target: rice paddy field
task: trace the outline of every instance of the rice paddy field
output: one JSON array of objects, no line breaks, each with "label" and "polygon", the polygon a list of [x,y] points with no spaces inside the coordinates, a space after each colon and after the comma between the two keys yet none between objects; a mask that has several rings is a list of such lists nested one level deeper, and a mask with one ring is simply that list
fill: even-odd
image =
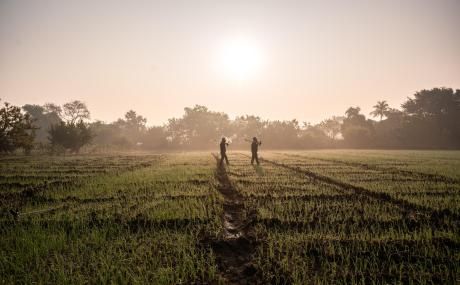
[{"label": "rice paddy field", "polygon": [[251,166],[249,152],[228,152],[230,166],[220,166],[217,162],[220,155],[208,152],[160,154],[133,154],[58,156],[0,156],[0,284],[307,284],[460,284],[460,151],[433,151],[323,150],[319,151],[261,151],[261,166]]}]

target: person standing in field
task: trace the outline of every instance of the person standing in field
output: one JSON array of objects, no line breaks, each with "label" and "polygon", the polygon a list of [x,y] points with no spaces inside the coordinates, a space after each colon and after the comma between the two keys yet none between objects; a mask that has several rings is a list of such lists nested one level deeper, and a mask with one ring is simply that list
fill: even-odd
[{"label": "person standing in field", "polygon": [[226,149],[229,144],[226,141],[225,137],[223,137],[220,144],[220,152],[221,156],[220,165],[222,165],[225,158],[225,160],[227,165],[229,165],[228,157],[227,157],[226,153]]},{"label": "person standing in field", "polygon": [[256,137],[253,137],[253,139],[251,145],[251,151],[252,153],[251,164],[253,164],[255,159],[256,162],[258,166],[259,165],[258,152],[258,147],[263,143],[260,141],[258,141]]}]

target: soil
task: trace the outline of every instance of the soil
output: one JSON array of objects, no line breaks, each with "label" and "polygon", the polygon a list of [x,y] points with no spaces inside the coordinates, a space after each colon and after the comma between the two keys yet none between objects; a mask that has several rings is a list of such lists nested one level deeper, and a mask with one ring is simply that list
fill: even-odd
[{"label": "soil", "polygon": [[224,198],[222,221],[223,229],[217,238],[208,237],[206,241],[212,249],[216,257],[216,260],[220,274],[226,280],[227,284],[262,284],[261,271],[257,266],[253,260],[258,242],[254,229],[254,225],[257,219],[257,214],[256,210],[246,208],[243,197],[232,184],[227,174],[225,166],[219,164],[219,158],[215,156],[217,163],[215,177],[219,183],[218,190]]}]

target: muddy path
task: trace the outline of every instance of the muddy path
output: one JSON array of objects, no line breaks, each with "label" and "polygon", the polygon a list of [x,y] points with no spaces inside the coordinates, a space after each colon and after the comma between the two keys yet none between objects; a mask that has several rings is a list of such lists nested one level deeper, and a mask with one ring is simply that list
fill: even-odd
[{"label": "muddy path", "polygon": [[218,237],[209,237],[204,242],[210,246],[215,254],[218,267],[220,274],[228,284],[262,284],[261,271],[257,266],[253,260],[258,243],[254,227],[257,217],[257,211],[254,209],[247,209],[244,203],[244,198],[232,184],[227,174],[225,166],[219,164],[219,158],[213,154],[217,164],[215,174],[215,178],[219,182],[217,189],[224,198],[222,221],[222,230]]}]

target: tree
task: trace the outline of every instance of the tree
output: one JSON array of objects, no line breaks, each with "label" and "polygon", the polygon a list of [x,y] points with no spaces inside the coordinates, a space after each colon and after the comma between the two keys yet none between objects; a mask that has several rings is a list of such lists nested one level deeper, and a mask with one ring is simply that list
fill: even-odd
[{"label": "tree", "polygon": [[374,138],[375,133],[373,124],[371,120],[366,120],[365,116],[359,113],[361,109],[358,107],[349,107],[345,113],[346,117],[343,121],[341,132],[344,138],[345,142],[351,146],[358,147],[369,146]]},{"label": "tree", "polygon": [[404,136],[404,132],[403,128],[405,119],[405,114],[399,110],[393,108],[389,108],[385,113],[386,119],[382,121],[376,122],[374,125],[376,136],[375,142],[377,147],[389,147],[394,148],[401,147],[405,147],[405,144],[402,138]]},{"label": "tree", "polygon": [[[90,113],[88,109],[87,108],[86,104],[78,100],[74,100],[74,101],[67,103],[63,105],[63,117],[67,122],[71,124],[75,124],[78,121],[83,121],[87,119],[90,119]],[[52,105],[47,107],[52,109],[59,106],[57,106],[53,104],[49,104],[47,105]],[[55,109],[54,109],[57,113],[59,110],[59,108]]]},{"label": "tree", "polygon": [[53,125],[49,131],[49,138],[51,145],[55,150],[57,146],[65,149],[73,152],[78,153],[83,146],[91,142],[93,135],[89,127],[81,119],[78,123],[64,122],[59,123],[61,124]]},{"label": "tree", "polygon": [[299,135],[300,137],[300,129],[299,122],[294,119],[290,121],[273,121],[265,122],[265,126],[262,131],[261,138],[265,143],[265,147],[272,148],[282,149],[293,148],[299,148],[300,146]]},{"label": "tree", "polygon": [[130,110],[125,115],[125,120],[124,122],[127,127],[135,131],[136,131],[140,132],[145,131],[147,119],[141,115],[137,115],[136,111]]},{"label": "tree", "polygon": [[60,118],[62,118],[62,112],[63,112],[61,107],[60,106],[53,103],[46,103],[43,107],[45,111],[45,113],[53,113],[59,117]]},{"label": "tree", "polygon": [[33,143],[35,135],[35,128],[33,125],[33,121],[29,114],[23,114],[20,108],[5,102],[4,107],[0,109],[0,152],[11,152],[21,147],[26,153],[29,153],[33,147]]},{"label": "tree", "polygon": [[132,144],[125,135],[121,128],[117,123],[113,123],[107,124],[101,121],[97,121],[90,124],[90,129],[94,136],[92,143],[101,146],[108,147],[125,148],[129,148]]},{"label": "tree", "polygon": [[410,98],[404,103],[402,105],[403,110],[410,116],[414,116],[427,119],[427,118],[436,120],[438,123],[448,125],[450,126],[452,122],[458,122],[457,119],[460,114],[460,90],[453,91],[451,88],[435,88],[430,90],[423,90],[415,93],[414,98]]},{"label": "tree", "polygon": [[78,100],[74,100],[63,105],[62,109],[58,106],[54,104],[48,103],[44,107],[47,112],[52,113],[64,120],[59,122],[58,124],[53,124],[49,130],[49,141],[53,149],[60,147],[73,152],[78,153],[83,146],[90,143],[94,136],[90,128],[90,125],[85,123],[84,121],[90,118],[90,113],[85,103]]},{"label": "tree", "polygon": [[[300,146],[303,148],[318,148],[333,147],[332,140],[326,133],[321,124],[313,125],[304,121],[302,129],[300,133]],[[340,132],[340,127],[339,130]]]},{"label": "tree", "polygon": [[359,107],[349,107],[345,112],[346,115],[348,119],[349,119],[356,117],[361,115],[359,114],[361,109],[360,107]]},{"label": "tree", "polygon": [[389,109],[389,106],[387,102],[385,100],[383,101],[378,101],[376,105],[373,106],[374,110],[369,114],[375,117],[379,116],[381,121],[383,117],[383,115],[384,117]]},{"label": "tree", "polygon": [[166,138],[166,132],[164,128],[160,127],[156,126],[158,127],[152,127],[147,130],[142,142],[143,142],[143,148],[148,149],[163,149],[167,147],[168,142]]},{"label": "tree", "polygon": [[145,135],[146,129],[146,124],[147,120],[144,116],[138,115],[134,110],[130,110],[125,114],[124,119],[119,119],[113,124],[115,128],[118,128],[120,135],[128,141],[130,145],[134,145],[142,140],[142,136]]},{"label": "tree", "polygon": [[[61,121],[58,109],[54,108],[48,108],[47,105],[43,106],[37,105],[31,105],[27,104],[21,108],[32,118],[34,127],[36,128],[36,132],[35,141],[42,144],[48,143],[48,132],[52,125],[59,124]],[[53,105],[56,107],[60,108],[59,106]]]},{"label": "tree", "polygon": [[411,141],[420,146],[432,146],[445,147],[460,146],[460,90],[455,91],[450,88],[434,88],[430,90],[422,90],[414,94],[414,98],[410,98],[401,105],[406,116],[405,127],[407,136],[406,140]]},{"label": "tree", "polygon": [[247,115],[243,116],[239,116],[234,119],[230,124],[231,128],[231,132],[236,139],[232,142],[236,146],[243,147],[247,147],[247,141],[248,139],[252,141],[252,137],[256,136],[256,137],[260,138],[263,130],[266,126],[266,122],[262,121],[260,117],[251,115]]},{"label": "tree", "polygon": [[365,126],[359,125],[351,125],[344,129],[342,132],[345,141],[349,146],[358,147],[366,147],[370,146],[371,143],[373,138],[373,133],[371,128]]},{"label": "tree", "polygon": [[335,140],[337,136],[340,132],[341,130],[341,126],[343,119],[343,117],[339,117],[333,116],[332,118],[322,121],[319,125],[319,126],[324,132],[327,136],[333,140]]},{"label": "tree", "polygon": [[189,148],[206,148],[215,146],[221,136],[226,135],[230,132],[230,122],[227,114],[208,110],[205,106],[196,105],[192,108],[188,107],[184,109],[185,113],[182,118],[176,119],[169,119],[167,127],[168,135],[173,143],[177,145],[185,146]]}]

